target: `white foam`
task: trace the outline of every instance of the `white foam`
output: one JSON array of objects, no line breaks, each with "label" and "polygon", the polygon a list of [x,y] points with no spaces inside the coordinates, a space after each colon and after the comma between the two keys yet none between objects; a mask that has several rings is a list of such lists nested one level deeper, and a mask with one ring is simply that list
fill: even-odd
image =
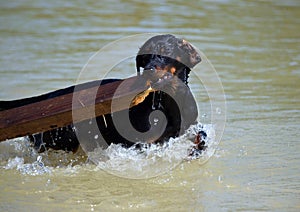
[{"label": "white foam", "polygon": [[42,161],[42,157],[40,156],[38,156],[36,161],[32,163],[24,163],[24,158],[18,157],[13,158],[8,160],[8,162],[6,166],[3,167],[6,169],[12,169],[17,168],[15,169],[21,172],[21,173],[25,175],[29,175],[33,176],[46,174],[47,173],[51,173],[51,168],[48,167],[44,165],[44,164]]},{"label": "white foam", "polygon": [[139,179],[140,178],[150,178],[164,173],[172,169],[184,160],[196,159],[196,156],[189,156],[189,152],[194,145],[193,142],[197,133],[201,130],[205,131],[207,135],[205,141],[208,148],[200,154],[197,158],[200,164],[205,163],[214,153],[216,145],[214,144],[215,132],[212,125],[203,125],[199,123],[192,126],[187,130],[185,134],[177,138],[172,138],[167,142],[162,145],[146,145],[136,148],[136,146],[129,148],[125,148],[118,144],[112,144],[106,149],[99,148],[89,154],[89,159],[96,163],[98,168],[100,168],[112,174],[117,175],[122,177]]}]

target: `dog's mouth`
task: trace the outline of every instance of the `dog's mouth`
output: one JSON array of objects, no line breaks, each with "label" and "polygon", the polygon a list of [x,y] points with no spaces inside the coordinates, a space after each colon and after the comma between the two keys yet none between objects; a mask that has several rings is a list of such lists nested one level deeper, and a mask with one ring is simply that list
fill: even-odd
[{"label": "dog's mouth", "polygon": [[158,90],[162,88],[166,85],[170,83],[171,80],[172,82],[173,76],[174,75],[168,72],[165,73],[165,74],[157,79],[150,81],[149,83],[154,89],[158,89]]},{"label": "dog's mouth", "polygon": [[160,70],[154,69],[150,68],[152,69],[144,69],[142,77],[145,79],[141,81],[146,82],[146,85],[147,89],[135,96],[136,97],[132,100],[131,105],[132,106],[136,105],[144,101],[147,96],[152,92],[155,92],[160,90],[164,90],[165,87],[170,85],[174,78],[174,74],[169,71],[165,70]]},{"label": "dog's mouth", "polygon": [[168,70],[162,70],[152,69],[153,68],[145,70],[144,69],[143,76],[146,80],[146,85],[158,90],[171,82],[169,81],[172,81],[174,77],[174,73]]}]

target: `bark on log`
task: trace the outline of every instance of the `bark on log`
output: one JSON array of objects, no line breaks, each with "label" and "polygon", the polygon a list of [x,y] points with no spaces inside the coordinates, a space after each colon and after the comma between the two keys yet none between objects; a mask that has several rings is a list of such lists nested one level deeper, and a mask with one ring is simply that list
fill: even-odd
[{"label": "bark on log", "polygon": [[[113,82],[100,86],[94,86],[77,91],[49,99],[2,111],[0,111],[0,142],[8,139],[30,135],[35,133],[42,132],[56,128],[66,126],[72,123],[82,121],[97,116],[122,110],[134,106],[141,102],[136,102],[130,105],[127,103],[137,94],[145,90],[146,86],[136,82],[138,77],[132,77],[127,79]],[[112,99],[117,102],[112,109],[111,107]],[[72,112],[76,112],[76,120],[73,120]],[[118,89],[117,95],[115,92],[122,82],[122,89]],[[73,94],[75,98],[73,100]],[[90,111],[96,111],[94,113]]]}]

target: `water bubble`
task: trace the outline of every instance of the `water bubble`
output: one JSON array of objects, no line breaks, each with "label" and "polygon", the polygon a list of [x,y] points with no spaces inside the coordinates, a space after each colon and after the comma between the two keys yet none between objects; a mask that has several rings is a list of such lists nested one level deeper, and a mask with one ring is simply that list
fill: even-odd
[{"label": "water bubble", "polygon": [[221,110],[218,106],[216,109],[216,112],[219,116],[221,114]]},{"label": "water bubble", "polygon": [[155,126],[158,124],[159,120],[156,116],[153,120]]}]

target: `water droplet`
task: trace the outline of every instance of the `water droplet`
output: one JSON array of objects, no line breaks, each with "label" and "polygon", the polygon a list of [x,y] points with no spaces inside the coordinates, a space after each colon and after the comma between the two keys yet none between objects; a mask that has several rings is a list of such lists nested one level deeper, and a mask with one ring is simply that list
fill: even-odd
[{"label": "water droplet", "polygon": [[37,158],[37,162],[41,162],[42,160],[42,156],[38,156]]},{"label": "water droplet", "polygon": [[219,175],[218,180],[219,183],[223,183],[223,176],[221,175]]},{"label": "water droplet", "polygon": [[216,113],[219,114],[221,114],[221,110],[218,106],[216,109]]},{"label": "water droplet", "polygon": [[94,139],[98,139],[99,137],[100,136],[96,135],[95,134]]}]

